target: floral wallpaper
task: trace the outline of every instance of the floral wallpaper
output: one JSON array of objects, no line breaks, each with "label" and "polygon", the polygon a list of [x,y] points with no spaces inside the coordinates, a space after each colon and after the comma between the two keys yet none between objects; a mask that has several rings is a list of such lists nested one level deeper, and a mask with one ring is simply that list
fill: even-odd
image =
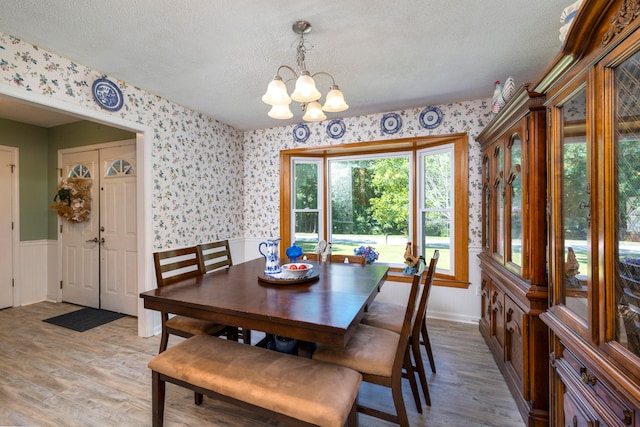
[{"label": "floral wallpaper", "polygon": [[[243,162],[242,133],[232,127],[177,104],[115,79],[24,42],[12,36],[0,33],[0,83],[87,108],[102,111],[129,121],[146,125],[153,130],[151,158],[152,182],[152,212],[154,249],[192,245],[204,241],[243,237]],[[93,98],[91,87],[97,78],[107,78],[118,85],[124,99],[124,106],[117,112],[103,111]]]},{"label": "floral wallpaper", "polygon": [[[390,136],[382,131],[381,122],[387,113],[343,118],[344,132],[339,137],[326,131],[330,120],[307,124],[310,136],[303,142],[296,141],[293,134],[294,126],[279,127],[242,133],[232,127],[165,99],[22,41],[0,32],[0,83],[87,108],[101,111],[129,121],[147,125],[153,132],[151,157],[152,183],[152,226],[155,249],[185,246],[211,240],[247,237],[273,237],[279,235],[279,150],[306,146],[317,146],[463,132],[469,134],[470,199],[470,246],[481,246],[480,227],[480,150],[475,138],[492,117],[489,99],[438,105],[443,115],[440,124],[429,129],[421,124],[422,107],[392,112],[399,116],[397,131]],[[106,112],[96,103],[91,92],[91,85],[97,78],[106,78],[117,84],[124,97],[124,106],[118,112]]]},{"label": "floral wallpaper", "polygon": [[294,148],[321,146],[390,139],[457,133],[467,133],[469,137],[469,212],[470,216],[469,231],[470,246],[481,246],[481,177],[480,173],[481,159],[479,144],[474,140],[494,115],[490,110],[490,99],[485,99],[434,106],[442,112],[442,117],[438,126],[433,126],[435,122],[420,119],[426,107],[392,112],[399,116],[400,120],[394,121],[393,134],[384,133],[380,123],[389,113],[384,113],[346,118],[342,120],[345,132],[331,132],[331,118],[317,123],[308,123],[309,135],[304,142],[294,134],[295,126],[278,127],[244,133],[244,160],[245,182],[252,184],[245,187],[244,217],[245,221],[245,236],[258,237],[275,237],[280,235],[279,226],[279,151]]}]

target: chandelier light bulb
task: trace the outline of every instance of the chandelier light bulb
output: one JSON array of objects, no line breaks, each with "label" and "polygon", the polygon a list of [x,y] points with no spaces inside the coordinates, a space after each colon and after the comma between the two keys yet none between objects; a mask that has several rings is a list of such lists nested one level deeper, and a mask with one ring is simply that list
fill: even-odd
[{"label": "chandelier light bulb", "polygon": [[291,103],[291,99],[287,93],[287,89],[285,84],[280,76],[275,76],[273,80],[269,84],[266,93],[262,96],[262,101],[269,105],[287,105]]},{"label": "chandelier light bulb", "polygon": [[332,85],[330,91],[327,93],[324,106],[323,105],[322,109],[327,112],[339,112],[347,110],[348,106],[344,100],[344,96],[337,85]]},{"label": "chandelier light bulb", "polygon": [[280,105],[273,105],[271,109],[268,114],[271,118],[278,119],[288,119],[293,117],[293,113],[290,110],[288,104],[282,104]]},{"label": "chandelier light bulb", "polygon": [[304,70],[301,74],[296,81],[295,89],[291,96],[292,99],[298,102],[310,102],[318,100],[321,96],[321,93],[317,90],[314,79],[310,75],[308,71]]},{"label": "chandelier light bulb", "polygon": [[303,120],[311,122],[318,122],[326,119],[327,118],[323,111],[319,102],[315,101],[309,103],[306,107],[305,116],[303,116]]}]

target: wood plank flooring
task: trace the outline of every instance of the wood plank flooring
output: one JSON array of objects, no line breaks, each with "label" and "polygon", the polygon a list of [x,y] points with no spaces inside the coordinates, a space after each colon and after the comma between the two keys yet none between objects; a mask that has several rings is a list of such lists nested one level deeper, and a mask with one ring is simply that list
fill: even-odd
[{"label": "wood plank flooring", "polygon": [[[42,322],[46,318],[76,310],[77,306],[61,303],[44,302],[26,306],[0,310],[0,425],[39,426],[145,426],[151,425],[150,374],[146,363],[158,353],[159,337],[141,338],[136,335],[137,319],[126,317],[82,333]],[[432,407],[424,407],[423,414],[417,414],[408,385],[405,380],[405,401],[412,426],[448,427],[461,426],[519,427],[524,425],[514,402],[476,326],[429,319],[429,328],[437,366],[437,374],[428,373],[432,402]],[[202,407],[193,405],[193,392],[168,384],[165,414],[165,426],[275,426],[279,425],[251,413],[206,397]],[[392,411],[392,400],[388,389],[363,384],[360,394],[360,400]],[[392,424],[359,414],[359,427],[386,427]],[[170,345],[178,342],[180,338],[170,337]],[[261,335],[254,332],[256,341]]]}]

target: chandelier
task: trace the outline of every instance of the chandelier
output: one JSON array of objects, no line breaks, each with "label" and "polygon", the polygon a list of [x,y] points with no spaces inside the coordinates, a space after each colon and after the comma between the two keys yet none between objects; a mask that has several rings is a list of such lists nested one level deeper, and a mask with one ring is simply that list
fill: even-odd
[{"label": "chandelier", "polygon": [[[304,35],[310,32],[311,24],[306,21],[298,21],[292,25],[293,31],[301,37],[296,47],[298,72],[286,65],[279,66],[276,75],[269,84],[266,92],[261,100],[272,107],[268,114],[271,118],[280,119],[288,119],[294,117],[289,107],[292,100],[301,103],[301,108],[304,113],[303,120],[311,122],[323,121],[327,118],[324,112],[340,112],[349,108],[345,102],[343,95],[333,77],[329,73],[320,71],[312,74],[307,70],[305,62],[306,52],[311,49],[305,41]],[[313,76],[324,75],[331,78],[332,84],[329,91],[326,95],[325,102],[322,107],[318,101],[322,95],[317,89]],[[296,79],[295,88],[290,97],[287,92],[286,83]],[[289,80],[284,81],[280,73],[284,68],[294,74]]]}]

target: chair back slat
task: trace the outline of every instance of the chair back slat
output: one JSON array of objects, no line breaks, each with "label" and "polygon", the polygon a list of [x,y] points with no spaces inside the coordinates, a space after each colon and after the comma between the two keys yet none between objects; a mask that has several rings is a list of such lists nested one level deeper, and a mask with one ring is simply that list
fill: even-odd
[{"label": "chair back slat", "polygon": [[200,259],[197,247],[192,247],[177,249],[153,253],[156,275],[157,286],[161,287],[186,279],[199,276],[203,274],[201,267]]},{"label": "chair back slat", "polygon": [[[394,375],[401,375],[404,362],[404,357],[407,347],[413,322],[415,315],[421,288],[421,284],[423,277],[427,274],[427,270],[422,268],[418,268],[418,272],[414,276],[412,282],[409,296],[406,307],[402,326],[400,334],[400,338],[396,352],[393,368]],[[419,262],[424,262],[424,260],[420,258]]]},{"label": "chair back slat", "polygon": [[200,255],[201,265],[201,269],[206,273],[229,267],[233,265],[229,244],[228,240],[221,240],[223,241],[212,242],[198,245],[198,250]]},{"label": "chair back slat", "polygon": [[422,292],[419,300],[412,320],[411,331],[411,336],[419,336],[421,325],[426,315],[428,300],[435,273],[436,267],[439,257],[439,250],[435,250],[428,267],[424,275],[424,284],[422,287]]}]

